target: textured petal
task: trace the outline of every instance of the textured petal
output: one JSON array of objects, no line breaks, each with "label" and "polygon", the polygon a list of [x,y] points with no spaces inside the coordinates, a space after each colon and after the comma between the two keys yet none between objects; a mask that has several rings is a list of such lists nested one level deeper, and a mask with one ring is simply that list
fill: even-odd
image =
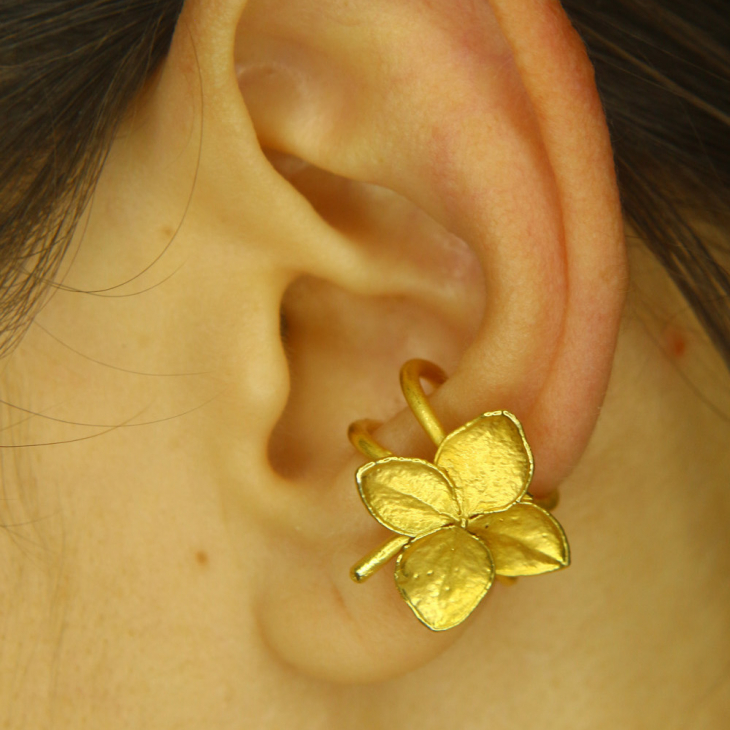
[{"label": "textured petal", "polygon": [[447,473],[456,487],[456,491],[464,514],[468,516],[506,509],[525,493],[532,477],[533,462],[531,453],[518,420],[507,411],[484,414],[448,435],[439,448],[434,462]]},{"label": "textured petal", "polygon": [[480,540],[458,526],[450,526],[411,541],[403,550],[398,558],[395,576],[397,586],[403,597],[419,619],[432,630],[439,631],[453,628],[467,618],[488,591],[494,579],[494,567],[489,551]]},{"label": "textured petal", "polygon": [[493,558],[497,575],[513,577],[536,575],[560,569],[569,565],[570,559],[568,542],[561,525],[548,512],[534,504],[528,503],[518,503],[503,512],[477,516],[470,521],[469,530],[480,537],[488,546]]},{"label": "textured petal", "polygon": [[404,535],[413,536],[429,532],[459,520],[459,510],[453,487],[444,473],[431,464],[422,460],[393,457],[366,464],[357,471],[356,479],[362,499],[373,516],[387,528]]}]

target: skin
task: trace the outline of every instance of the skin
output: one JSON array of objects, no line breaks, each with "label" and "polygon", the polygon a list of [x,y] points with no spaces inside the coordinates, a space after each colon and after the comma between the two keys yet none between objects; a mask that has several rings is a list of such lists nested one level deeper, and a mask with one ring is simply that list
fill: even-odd
[{"label": "skin", "polygon": [[[631,235],[624,237],[607,134],[587,58],[556,2],[500,0],[482,4],[406,0],[373,2],[188,1],[165,66],[129,111],[63,269],[22,343],[3,363],[0,386],[4,402],[0,560],[0,726],[6,728],[419,728],[723,728],[730,716],[730,550],[727,542],[730,387],[727,373],[681,298]],[[506,408],[520,416],[536,457],[535,494],[562,490],[558,516],[571,540],[574,565],[564,573],[497,586],[462,628],[436,635],[421,626],[396,594],[389,566],[361,587],[348,580],[348,567],[387,536],[358,501],[351,475],[362,461],[344,438],[348,422],[365,416],[384,421],[377,437],[396,453],[429,457],[433,452],[400,398],[396,375],[401,364],[416,355],[440,363],[451,376],[431,400],[449,430],[485,411]]]}]

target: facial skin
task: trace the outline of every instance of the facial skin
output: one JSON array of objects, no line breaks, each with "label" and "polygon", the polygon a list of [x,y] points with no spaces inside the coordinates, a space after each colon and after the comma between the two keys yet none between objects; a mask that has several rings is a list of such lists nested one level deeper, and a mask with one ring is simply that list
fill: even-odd
[{"label": "facial skin", "polygon": [[[624,238],[607,134],[587,58],[557,4],[543,0],[494,0],[489,3],[188,1],[164,69],[139,98],[120,133],[56,287],[0,376],[4,406],[0,611],[0,716],[6,728],[411,729],[724,728],[730,715],[730,551],[727,544],[730,386],[726,372],[682,300],[632,237]],[[429,443],[402,402],[396,377],[401,364],[413,356],[432,359],[451,375],[431,400],[449,430],[485,411],[506,408],[520,416],[535,454],[537,495],[561,488],[559,517],[571,541],[574,562],[569,571],[496,588],[462,628],[435,635],[418,623],[396,593],[390,565],[360,587],[349,580],[348,568],[386,536],[357,498],[352,474],[363,461],[345,439],[347,423],[366,416],[385,422],[377,437],[397,454],[430,456]]]}]

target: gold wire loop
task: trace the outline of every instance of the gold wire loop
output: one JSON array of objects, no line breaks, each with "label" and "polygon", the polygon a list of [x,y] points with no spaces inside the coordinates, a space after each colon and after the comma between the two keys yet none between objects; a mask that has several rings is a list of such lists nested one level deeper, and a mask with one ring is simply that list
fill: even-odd
[{"label": "gold wire loop", "polygon": [[434,443],[439,446],[446,436],[445,430],[433,411],[421,385],[421,379],[427,380],[437,387],[443,384],[447,379],[445,372],[432,362],[420,359],[413,359],[404,364],[400,372],[400,382],[403,393],[408,404],[419,422]]},{"label": "gold wire loop", "polygon": [[348,431],[348,437],[353,446],[361,453],[370,459],[375,460],[381,459],[393,456],[393,453],[380,445],[370,433],[371,429],[376,429],[382,423],[369,419],[361,419],[350,424]]},{"label": "gold wire loop", "polygon": [[[447,379],[445,372],[435,364],[421,359],[413,359],[404,364],[400,372],[400,383],[406,401],[424,430],[438,447],[447,434],[431,407],[421,384],[421,379],[425,379],[437,387],[443,384]],[[380,426],[380,422],[369,419],[361,419],[351,424],[348,429],[348,437],[353,446],[369,459],[376,460],[393,456],[393,453],[382,446],[372,436],[371,431]]]}]

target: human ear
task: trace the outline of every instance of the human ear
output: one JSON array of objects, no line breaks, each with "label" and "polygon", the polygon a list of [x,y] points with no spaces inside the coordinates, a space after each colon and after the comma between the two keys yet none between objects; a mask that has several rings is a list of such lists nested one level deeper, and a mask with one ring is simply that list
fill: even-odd
[{"label": "human ear", "polygon": [[[258,620],[267,644],[283,661],[303,671],[336,681],[379,681],[436,657],[461,631],[433,635],[413,618],[384,570],[364,587],[351,583],[347,568],[385,536],[359,503],[351,476],[362,459],[352,453],[344,435],[348,421],[367,416],[384,421],[377,438],[398,454],[424,455],[428,446],[397,394],[397,369],[412,356],[442,363],[451,377],[432,397],[433,406],[449,430],[488,410],[508,409],[520,417],[536,458],[534,494],[553,491],[580,459],[598,416],[612,362],[625,285],[622,225],[608,137],[586,54],[557,2],[496,0],[489,3],[302,1],[189,2],[156,95],[160,109],[173,116],[187,105],[200,111],[198,176],[200,216],[257,273],[250,291],[235,290],[243,323],[227,336],[248,336],[235,404],[218,415],[229,426],[225,499],[234,541],[245,554],[253,529],[264,547],[246,564]],[[280,309],[288,326],[285,347],[280,343]],[[231,447],[237,433],[247,441]]]}]

